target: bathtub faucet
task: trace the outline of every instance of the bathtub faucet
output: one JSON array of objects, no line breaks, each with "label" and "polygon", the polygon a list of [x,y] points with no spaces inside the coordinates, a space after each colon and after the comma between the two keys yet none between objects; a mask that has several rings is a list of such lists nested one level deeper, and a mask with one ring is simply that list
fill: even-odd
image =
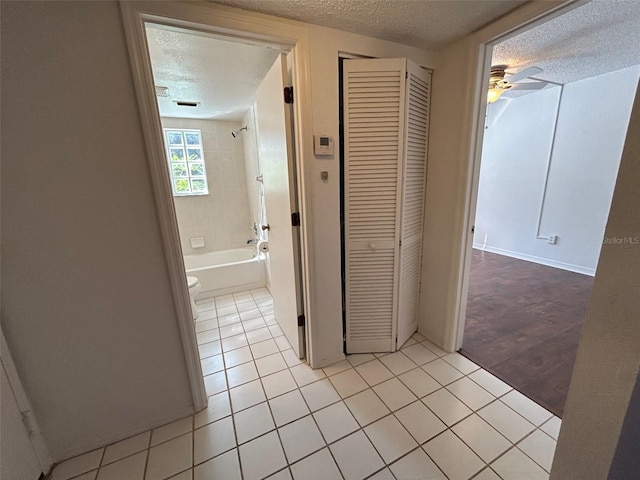
[{"label": "bathtub faucet", "polygon": [[256,238],[252,238],[254,239],[250,239],[245,243],[250,244],[256,244],[258,243],[258,239]]}]

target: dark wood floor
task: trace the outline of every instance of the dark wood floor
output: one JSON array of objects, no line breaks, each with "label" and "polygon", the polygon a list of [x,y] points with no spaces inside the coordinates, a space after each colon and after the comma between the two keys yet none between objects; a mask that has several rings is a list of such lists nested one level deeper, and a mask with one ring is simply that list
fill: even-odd
[{"label": "dark wood floor", "polygon": [[577,346],[593,283],[592,277],[474,249],[472,259],[466,320],[463,345],[461,353],[561,418],[576,354]]}]

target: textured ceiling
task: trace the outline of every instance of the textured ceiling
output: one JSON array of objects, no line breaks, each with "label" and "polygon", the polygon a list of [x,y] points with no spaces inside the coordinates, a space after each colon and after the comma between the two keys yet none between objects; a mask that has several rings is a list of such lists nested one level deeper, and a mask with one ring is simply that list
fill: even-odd
[{"label": "textured ceiling", "polygon": [[[268,48],[219,40],[197,33],[191,33],[147,25],[147,35],[155,85],[169,87],[169,98],[157,97],[161,116],[189,118],[214,118],[228,120],[241,120],[243,115],[254,102],[254,95],[257,87],[275,60],[279,52]],[[201,102],[198,107],[176,106],[175,101]]]},{"label": "textured ceiling", "polygon": [[[564,84],[625,68],[634,65],[640,64],[640,0],[594,0],[508,40],[494,47],[492,65],[505,64],[509,66],[507,73],[514,73],[529,66],[538,66],[544,70],[537,78]],[[509,92],[509,97],[517,92]]]},{"label": "textured ceiling", "polygon": [[216,3],[351,32],[431,50],[437,50],[478,29],[526,2],[526,0],[209,0]]}]

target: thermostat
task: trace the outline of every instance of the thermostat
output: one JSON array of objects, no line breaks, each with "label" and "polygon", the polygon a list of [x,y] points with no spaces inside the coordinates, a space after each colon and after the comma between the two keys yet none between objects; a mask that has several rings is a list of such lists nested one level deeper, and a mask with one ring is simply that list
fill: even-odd
[{"label": "thermostat", "polygon": [[320,156],[330,156],[334,155],[334,142],[333,137],[324,135],[314,135],[314,154]]}]

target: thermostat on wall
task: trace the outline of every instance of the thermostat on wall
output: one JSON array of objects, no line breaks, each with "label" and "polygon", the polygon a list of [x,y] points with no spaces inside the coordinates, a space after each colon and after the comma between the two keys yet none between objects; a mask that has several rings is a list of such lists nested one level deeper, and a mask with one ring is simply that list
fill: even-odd
[{"label": "thermostat on wall", "polygon": [[334,155],[334,142],[333,137],[324,135],[314,135],[314,154],[320,156],[330,156]]}]

